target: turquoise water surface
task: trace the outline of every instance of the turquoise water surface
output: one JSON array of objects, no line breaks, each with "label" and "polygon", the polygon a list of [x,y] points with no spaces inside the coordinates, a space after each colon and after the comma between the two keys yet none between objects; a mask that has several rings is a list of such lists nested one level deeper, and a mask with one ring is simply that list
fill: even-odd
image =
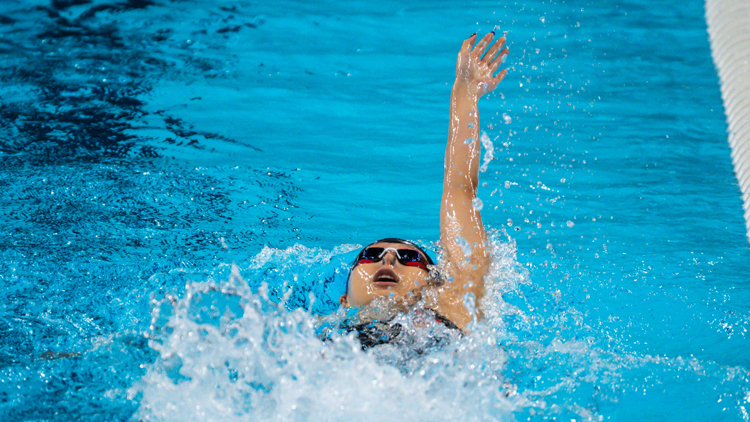
[{"label": "turquoise water surface", "polygon": [[[544,420],[747,421],[750,417],[750,287],[750,249],[745,233],[739,189],[732,170],[718,80],[711,58],[701,2],[668,0],[477,2],[158,0],[4,0],[0,12],[0,421],[365,421]],[[497,91],[480,102],[481,125],[492,145],[494,158],[480,175],[482,215],[493,240],[494,264],[487,279],[486,320],[474,326],[471,335],[422,356],[387,346],[363,352],[351,336],[323,342],[317,337],[321,317],[335,315],[350,261],[360,246],[389,235],[409,238],[435,251],[450,92],[457,50],[464,37],[496,28],[507,33],[509,74]]]}]

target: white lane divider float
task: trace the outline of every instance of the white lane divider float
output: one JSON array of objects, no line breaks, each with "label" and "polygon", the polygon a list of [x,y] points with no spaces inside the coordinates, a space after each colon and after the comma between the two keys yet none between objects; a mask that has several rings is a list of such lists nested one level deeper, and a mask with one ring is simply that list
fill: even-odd
[{"label": "white lane divider float", "polygon": [[729,141],[734,168],[742,193],[744,213],[748,237],[750,241],[750,0],[706,0],[705,7],[713,60],[717,68],[721,82],[721,92],[728,125]]}]

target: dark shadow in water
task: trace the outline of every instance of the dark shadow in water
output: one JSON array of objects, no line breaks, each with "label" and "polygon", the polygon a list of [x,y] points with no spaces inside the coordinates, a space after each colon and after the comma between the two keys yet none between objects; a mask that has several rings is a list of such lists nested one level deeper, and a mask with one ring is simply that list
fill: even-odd
[{"label": "dark shadow in water", "polygon": [[[134,0],[94,4],[88,0],[52,0],[49,6],[21,9],[0,17],[0,80],[0,156],[4,155],[1,166],[20,162],[44,163],[78,161],[108,162],[137,157],[150,158],[160,157],[167,144],[206,150],[205,140],[219,140],[231,143],[238,142],[220,134],[198,130],[163,111],[152,113],[146,111],[145,99],[157,81],[175,75],[181,78],[211,77],[214,66],[209,60],[185,59],[191,71],[199,74],[187,75],[172,62],[158,53],[174,46],[175,41],[170,39],[173,29],[161,27],[128,27],[127,12],[161,5],[149,0]],[[173,135],[161,138],[139,135],[134,132],[150,129]],[[142,120],[151,113],[148,124]],[[244,145],[256,151],[262,151],[254,146]]]},{"label": "dark shadow in water", "polygon": [[[179,149],[203,154],[223,143],[239,143],[220,134],[201,130],[165,110],[148,109],[148,99],[159,80],[171,79],[189,83],[197,78],[219,77],[220,60],[196,56],[177,34],[183,23],[164,19],[173,3],[136,0],[123,1],[53,0],[42,7],[0,6],[0,144],[0,282],[3,300],[0,304],[0,366],[6,371],[1,380],[24,379],[18,389],[0,391],[0,420],[131,420],[139,400],[126,395],[155,357],[140,333],[149,325],[149,296],[181,291],[189,280],[204,279],[218,266],[256,252],[266,242],[283,248],[300,240],[296,222],[304,217],[296,206],[300,190],[295,173],[283,170],[230,167],[197,168],[156,160]],[[220,36],[235,30],[219,17],[207,36]],[[143,25],[141,13],[145,7],[154,25]],[[241,28],[253,28],[261,23],[250,16]],[[235,9],[219,9],[210,12],[229,16]],[[176,269],[172,278],[160,279],[154,274],[169,274]],[[200,8],[200,1],[178,6]]]}]

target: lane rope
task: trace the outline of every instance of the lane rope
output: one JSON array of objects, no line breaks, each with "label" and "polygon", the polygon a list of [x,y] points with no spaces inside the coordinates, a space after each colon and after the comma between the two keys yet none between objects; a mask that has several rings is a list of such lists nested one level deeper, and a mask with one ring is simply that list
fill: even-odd
[{"label": "lane rope", "polygon": [[728,137],[735,172],[742,194],[744,213],[748,238],[750,241],[750,0],[705,0],[706,18],[713,60],[720,76],[722,97],[728,126]]}]

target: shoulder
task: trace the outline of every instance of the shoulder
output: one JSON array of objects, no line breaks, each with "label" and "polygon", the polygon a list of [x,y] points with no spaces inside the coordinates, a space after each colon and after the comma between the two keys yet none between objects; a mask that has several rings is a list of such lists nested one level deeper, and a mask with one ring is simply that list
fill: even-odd
[{"label": "shoulder", "polygon": [[440,282],[430,288],[430,291],[426,293],[426,305],[442,318],[452,322],[458,329],[465,331],[466,326],[472,321],[472,314],[476,313],[477,319],[482,319],[481,309],[474,305],[470,311],[464,302],[472,296],[476,304],[484,295],[484,278],[489,267],[482,265],[460,271],[450,271],[456,269],[448,267],[448,273],[440,274],[444,277]]}]

